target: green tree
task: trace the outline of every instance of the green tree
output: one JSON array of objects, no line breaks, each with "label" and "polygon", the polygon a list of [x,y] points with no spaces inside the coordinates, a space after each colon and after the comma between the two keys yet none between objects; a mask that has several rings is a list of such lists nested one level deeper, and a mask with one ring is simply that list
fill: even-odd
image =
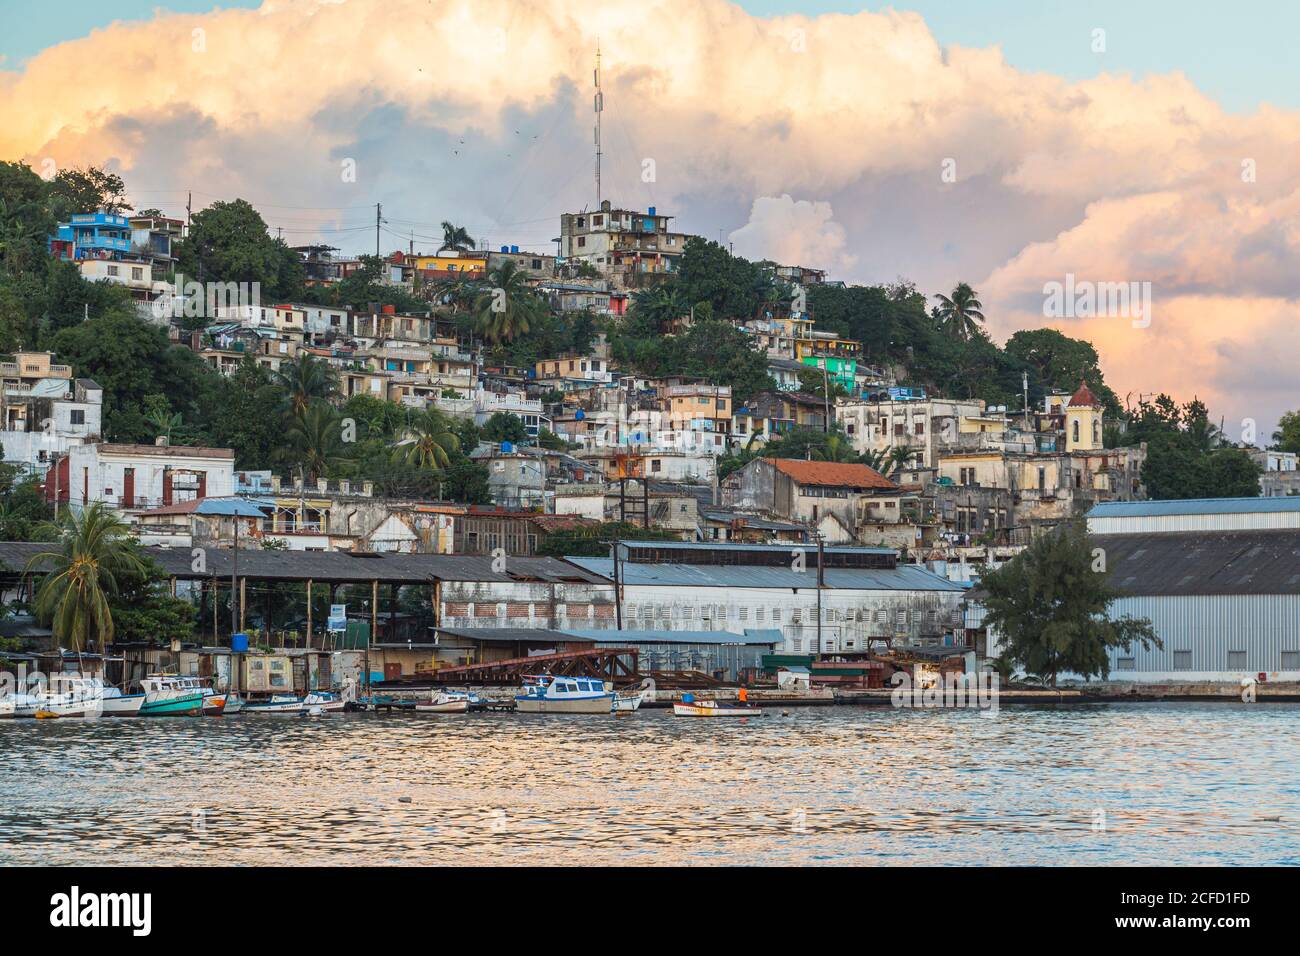
[{"label": "green tree", "polygon": [[59,171],[50,185],[50,195],[51,205],[60,220],[77,213],[91,213],[100,209],[113,214],[120,214],[131,208],[125,194],[125,184],[120,176],[92,166],[85,168],[70,168]]},{"label": "green tree", "polygon": [[970,339],[981,330],[981,325],[985,320],[981,303],[976,293],[968,283],[960,282],[952,291],[951,296],[942,294],[935,295],[939,302],[936,313],[940,326],[947,335],[965,341]]},{"label": "green tree", "polygon": [[283,396],[281,404],[284,413],[301,418],[309,406],[318,401],[326,401],[334,397],[338,389],[338,375],[334,368],[322,359],[317,358],[309,353],[303,353],[298,358],[282,363],[281,367],[271,375],[271,383],[280,390]]},{"label": "green tree", "polygon": [[482,428],[482,438],[487,441],[496,443],[511,442],[517,445],[526,443],[529,439],[524,422],[517,415],[503,412],[496,412],[487,419]]},{"label": "green tree", "polygon": [[444,239],[439,251],[452,250],[465,251],[475,248],[475,243],[467,230],[448,221],[443,221],[441,227],[444,233]]},{"label": "green tree", "polygon": [[116,641],[120,643],[150,643],[165,645],[174,640],[186,641],[194,638],[196,611],[191,601],[171,596],[168,587],[168,578],[161,566],[132,542],[128,545],[140,561],[140,569],[126,568],[117,576],[118,591],[109,600]]},{"label": "green tree", "polygon": [[229,377],[224,377],[213,371],[208,379],[212,387],[204,392],[199,418],[207,424],[207,439],[216,447],[230,447],[235,453],[236,466],[242,469],[255,470],[273,468],[284,442],[284,423],[279,410],[283,407],[283,392],[272,383],[271,372],[247,354]]},{"label": "green tree", "polygon": [[125,575],[146,573],[132,545],[127,527],[100,502],[94,502],[79,514],[70,510],[62,513],[56,523],[57,538],[50,546],[34,554],[27,563],[26,570],[45,573],[36,592],[35,611],[39,620],[50,626],[57,640],[81,653],[91,640],[97,640],[101,649],[111,643],[115,634],[110,602],[119,592],[119,583]]},{"label": "green tree", "polygon": [[289,415],[286,433],[289,462],[307,483],[313,483],[322,477],[328,477],[339,471],[352,461],[348,446],[343,440],[343,423],[338,411],[326,402],[316,401],[308,406],[302,415]]},{"label": "green tree", "polygon": [[633,295],[632,309],[638,318],[643,320],[660,333],[666,332],[674,321],[683,317],[690,311],[690,306],[686,301],[678,284],[673,282],[664,282],[649,288],[636,291]]},{"label": "green tree", "polygon": [[[1073,392],[1081,381],[1086,381],[1091,391],[1101,400],[1110,416],[1120,415],[1121,408],[1117,398],[1105,383],[1096,350],[1088,341],[1068,337],[1054,328],[1016,331],[1007,341],[1004,348],[1008,356],[1027,365],[1034,373],[1031,377],[1031,402],[1037,403],[1044,389]],[[1044,388],[1037,388],[1039,382]]]},{"label": "green tree", "polygon": [[420,414],[414,417],[407,427],[404,441],[395,448],[397,461],[412,467],[435,472],[445,470],[451,464],[452,456],[460,451],[460,443],[446,415],[434,407],[430,407]]},{"label": "green tree", "polygon": [[1285,412],[1279,420],[1278,429],[1271,435],[1276,450],[1287,452],[1300,453],[1300,410]]},{"label": "green tree", "polygon": [[490,272],[485,289],[476,301],[475,308],[479,329],[487,341],[495,343],[510,342],[528,333],[544,311],[543,306],[526,283],[527,275],[508,260]]},{"label": "green tree", "polygon": [[1147,649],[1163,646],[1149,620],[1127,616],[1112,619],[1106,615],[1112,603],[1123,594],[1111,585],[1100,556],[1096,556],[1081,521],[1074,521],[1034,540],[1026,550],[996,570],[984,574],[981,579],[987,609],[986,626],[998,630],[1005,645],[1002,656],[1056,686],[1059,673],[1074,673],[1088,679],[1094,676],[1109,677],[1108,650],[1115,649],[1130,650],[1136,643]]},{"label": "green tree", "polygon": [[281,241],[270,236],[265,222],[255,208],[242,198],[227,202],[219,201],[192,216],[188,236],[177,245],[178,271],[188,278],[203,282],[259,283],[264,297],[274,299],[298,298],[301,292],[302,268],[300,258]]}]

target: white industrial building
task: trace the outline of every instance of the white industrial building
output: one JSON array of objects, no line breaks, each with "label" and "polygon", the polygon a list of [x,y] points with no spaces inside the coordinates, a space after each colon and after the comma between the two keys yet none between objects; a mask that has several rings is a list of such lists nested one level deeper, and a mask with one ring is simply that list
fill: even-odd
[{"label": "white industrial building", "polygon": [[1095,506],[1086,517],[1095,548],[1101,548],[1112,583],[1126,595],[1111,606],[1111,616],[1145,617],[1151,621],[1164,646],[1159,649],[1110,652],[1111,680],[1178,681],[1300,680],[1300,497],[1106,502]]},{"label": "white industrial building", "polygon": [[[624,629],[651,631],[727,631],[742,634],[751,629],[779,631],[783,640],[777,650],[786,653],[864,653],[873,643],[959,645],[964,641],[962,606],[965,588],[918,565],[898,564],[894,549],[833,547],[824,548],[821,583],[818,587],[818,551],[815,545],[756,545],[655,541],[622,541],[617,578],[623,583],[620,612]],[[615,575],[613,558],[566,558],[582,569],[613,579]]]}]

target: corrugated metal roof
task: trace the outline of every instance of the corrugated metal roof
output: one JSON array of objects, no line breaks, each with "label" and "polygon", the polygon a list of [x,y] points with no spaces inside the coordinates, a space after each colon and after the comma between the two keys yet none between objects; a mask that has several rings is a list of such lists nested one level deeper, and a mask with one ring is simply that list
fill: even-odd
[{"label": "corrugated metal roof", "polygon": [[1153,534],[1107,534],[1091,539],[1103,550],[1112,585],[1129,595],[1185,595],[1300,594],[1300,532],[1293,530],[1272,531],[1229,531]]},{"label": "corrugated metal roof", "polygon": [[[788,552],[796,548],[815,553],[817,549],[815,544],[788,543],[778,544],[752,544],[728,542],[692,542],[676,540],[632,539],[620,539],[620,544],[632,549],[716,551],[751,552]],[[897,549],[884,547],[824,547],[824,554],[897,554]]]},{"label": "corrugated metal roof", "polygon": [[[787,567],[695,565],[621,562],[620,574],[625,585],[787,589],[816,588],[817,568],[812,564],[802,573]],[[856,569],[828,568],[823,572],[826,588],[868,590],[962,591],[961,586],[916,565],[902,565],[893,569]],[[613,578],[613,560],[605,558],[573,558],[566,560],[595,574]]]},{"label": "corrugated metal roof", "polygon": [[773,645],[782,643],[783,637],[779,632],[772,632],[738,633],[726,631],[664,630],[575,629],[562,632],[583,639],[592,639],[598,644],[613,645],[651,643]]},{"label": "corrugated metal roof", "polygon": [[1222,514],[1300,512],[1300,496],[1284,497],[1223,498],[1146,501],[1119,501],[1098,503],[1087,514],[1087,518],[1098,518]]},{"label": "corrugated metal roof", "polygon": [[[463,555],[239,550],[239,575],[255,579],[330,582],[367,582],[374,580],[403,584],[430,583],[434,580],[503,582],[532,580],[559,583],[565,582],[606,584],[611,583],[557,558],[508,556],[505,571],[495,571],[491,555]],[[193,571],[191,548],[143,547],[142,551],[156,560],[167,574],[184,580],[216,576],[229,579],[233,557],[230,549],[206,548],[203,574]],[[27,542],[0,542],[0,565],[11,573],[21,573],[32,556],[49,549],[52,545]]]},{"label": "corrugated metal roof", "polygon": [[[550,644],[570,642],[580,642],[590,639],[581,637],[575,632],[566,632],[536,628],[510,628],[485,627],[481,628],[436,628],[437,633],[450,635],[462,639],[485,642],[509,642]],[[405,646],[398,642],[395,647]]]}]

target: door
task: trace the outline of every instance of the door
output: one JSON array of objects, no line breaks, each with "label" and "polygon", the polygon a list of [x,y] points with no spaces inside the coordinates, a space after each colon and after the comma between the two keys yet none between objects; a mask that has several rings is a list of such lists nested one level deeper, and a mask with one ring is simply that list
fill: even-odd
[{"label": "door", "polygon": [[402,675],[402,668],[400,663],[386,663],[384,665],[384,681],[399,679]]}]

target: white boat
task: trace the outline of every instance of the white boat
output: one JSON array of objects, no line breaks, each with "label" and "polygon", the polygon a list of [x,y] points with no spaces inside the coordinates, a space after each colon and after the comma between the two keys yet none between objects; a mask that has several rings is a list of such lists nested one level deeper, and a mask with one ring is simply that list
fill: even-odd
[{"label": "white boat", "polygon": [[249,714],[274,714],[297,713],[301,712],[304,700],[294,695],[274,695],[266,701],[260,702],[245,701],[243,707],[243,712]]},{"label": "white boat", "polygon": [[40,718],[87,717],[99,717],[103,711],[104,688],[100,680],[88,678],[70,678],[54,677],[50,688],[44,688],[37,694],[33,716]]},{"label": "white boat", "polygon": [[315,691],[307,694],[303,700],[304,709],[320,708],[324,712],[343,712],[346,708],[346,700],[341,696],[327,691]]},{"label": "white boat", "polygon": [[243,710],[244,702],[237,694],[228,692],[222,713],[227,716],[239,713]]},{"label": "white boat", "polygon": [[735,716],[757,716],[762,714],[762,709],[742,703],[730,704],[722,704],[713,700],[701,700],[697,701],[692,699],[674,703],[673,710],[675,715],[704,717]]},{"label": "white boat", "polygon": [[146,694],[142,693],[130,694],[123,694],[119,688],[113,687],[104,687],[103,696],[102,715],[107,716],[137,716],[146,699]]},{"label": "white boat", "polygon": [[653,679],[647,678],[637,690],[616,695],[613,704],[612,710],[616,713],[634,712],[647,700],[654,700],[655,686]]},{"label": "white boat", "polygon": [[38,695],[25,693],[11,693],[0,697],[0,718],[34,717],[39,700]]},{"label": "white boat", "polygon": [[549,675],[524,676],[524,694],[515,696],[516,711],[523,713],[562,713],[611,714],[615,695],[607,691],[603,681],[589,678],[563,677]]},{"label": "white boat", "polygon": [[441,693],[427,701],[417,701],[415,705],[416,712],[423,713],[467,713],[470,705],[468,695]]}]

